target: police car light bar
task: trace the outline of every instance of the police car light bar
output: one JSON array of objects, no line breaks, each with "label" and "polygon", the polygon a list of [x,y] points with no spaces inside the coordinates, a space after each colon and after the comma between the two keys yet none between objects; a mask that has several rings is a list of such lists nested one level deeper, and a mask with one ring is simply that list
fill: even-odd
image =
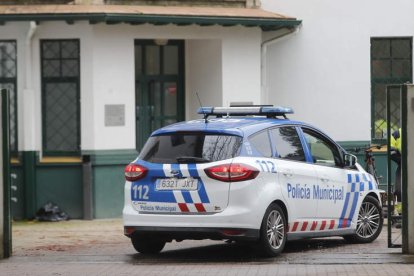
[{"label": "police car light bar", "polygon": [[244,107],[200,107],[196,113],[204,115],[205,119],[210,115],[214,115],[218,117],[227,116],[250,116],[248,115],[266,116],[272,118],[278,116],[282,116],[286,118],[286,114],[292,114],[294,113],[292,109],[287,107],[283,107],[277,106],[278,107],[268,106],[248,106]]}]

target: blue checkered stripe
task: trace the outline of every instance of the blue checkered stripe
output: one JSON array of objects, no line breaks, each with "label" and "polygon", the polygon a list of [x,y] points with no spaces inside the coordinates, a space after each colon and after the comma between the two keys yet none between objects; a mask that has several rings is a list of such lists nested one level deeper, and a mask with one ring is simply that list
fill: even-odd
[{"label": "blue checkered stripe", "polygon": [[[149,202],[170,203],[198,203],[209,204],[210,200],[205,187],[202,177],[200,177],[196,164],[157,164],[145,162],[141,160],[137,163],[149,169],[148,175],[142,180],[132,183],[131,192],[131,201]],[[199,185],[197,190],[188,191],[182,190],[170,190],[156,191],[156,179],[163,178],[167,178],[169,177],[176,177],[180,178],[185,177],[193,177],[198,179]],[[145,198],[137,198],[138,193],[134,191],[134,186],[144,186],[145,184],[148,188]],[[172,170],[178,171],[178,175],[171,175]]]},{"label": "blue checkered stripe", "polygon": [[347,178],[348,185],[344,205],[340,218],[338,228],[346,228],[350,227],[352,219],[355,214],[360,192],[370,191],[378,188],[375,180],[374,179],[373,176],[367,173],[350,173],[347,175],[348,179]]}]

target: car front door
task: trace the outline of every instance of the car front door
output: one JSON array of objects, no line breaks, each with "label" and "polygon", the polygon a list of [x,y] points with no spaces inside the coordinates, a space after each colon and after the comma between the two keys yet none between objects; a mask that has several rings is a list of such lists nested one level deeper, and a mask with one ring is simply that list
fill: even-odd
[{"label": "car front door", "polygon": [[316,170],[318,180],[312,191],[312,196],[318,203],[317,217],[321,223],[325,222],[325,226],[323,230],[343,228],[349,228],[353,217],[357,209],[360,186],[352,185],[358,179],[358,184],[364,180],[364,175],[355,170],[344,168],[340,150],[337,145],[321,133],[312,129],[303,127],[302,129],[307,146],[307,150]]}]

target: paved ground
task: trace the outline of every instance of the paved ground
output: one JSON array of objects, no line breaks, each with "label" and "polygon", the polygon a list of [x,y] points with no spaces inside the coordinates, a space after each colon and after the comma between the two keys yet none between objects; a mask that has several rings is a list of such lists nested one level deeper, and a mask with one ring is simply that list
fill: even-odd
[{"label": "paved ground", "polygon": [[[246,246],[213,241],[186,241],[179,243],[174,242],[167,245],[161,254],[154,256],[145,256],[135,252],[128,238],[123,237],[122,220],[108,220],[78,221],[72,221],[55,223],[23,222],[13,224],[13,257],[0,262],[0,275],[215,275],[377,275],[414,275],[414,256],[402,255],[400,249],[387,249],[387,237],[385,228],[379,239],[371,244],[359,245],[348,244],[341,238],[318,239],[289,243],[284,253],[276,258],[259,258]],[[399,232],[395,232],[393,236],[398,243]]]}]

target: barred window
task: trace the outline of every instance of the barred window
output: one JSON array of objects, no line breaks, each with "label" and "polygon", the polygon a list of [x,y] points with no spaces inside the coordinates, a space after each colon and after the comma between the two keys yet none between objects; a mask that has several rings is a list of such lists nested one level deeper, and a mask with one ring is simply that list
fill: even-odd
[{"label": "barred window", "polygon": [[79,40],[41,40],[41,47],[42,73],[42,107],[43,151],[45,155],[74,155],[79,154],[80,148],[80,98],[79,94],[80,76],[80,51]]},{"label": "barred window", "polygon": [[8,89],[10,94],[10,149],[12,154],[16,154],[18,149],[17,146],[17,50],[16,41],[0,41],[0,89]]},{"label": "barred window", "polygon": [[[386,89],[388,85],[400,84],[408,82],[412,82],[412,37],[396,37],[394,38],[371,38],[371,87],[372,109],[372,139],[385,139],[387,126],[386,117]],[[391,119],[390,126],[393,131],[400,127],[399,96],[398,89],[393,89],[397,92],[391,94],[391,111],[390,109]],[[394,90],[390,89],[391,93]]]}]

